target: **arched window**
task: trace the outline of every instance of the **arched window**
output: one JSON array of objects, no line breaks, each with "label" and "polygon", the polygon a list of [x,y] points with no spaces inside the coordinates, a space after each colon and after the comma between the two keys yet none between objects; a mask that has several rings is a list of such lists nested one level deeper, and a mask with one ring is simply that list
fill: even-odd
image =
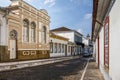
[{"label": "arched window", "polygon": [[42,31],[42,42],[45,43],[46,43],[46,28],[47,27],[43,26]]},{"label": "arched window", "polygon": [[31,42],[35,42],[35,32],[36,26],[35,22],[31,22]]},{"label": "arched window", "polygon": [[24,19],[23,22],[23,40],[24,42],[28,42],[29,40],[29,23],[28,19]]}]

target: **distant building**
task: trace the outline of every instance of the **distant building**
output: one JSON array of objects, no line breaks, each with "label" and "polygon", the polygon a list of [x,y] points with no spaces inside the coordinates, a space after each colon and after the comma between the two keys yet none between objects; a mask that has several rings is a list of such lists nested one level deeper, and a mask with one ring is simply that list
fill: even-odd
[{"label": "distant building", "polygon": [[82,50],[82,45],[83,47],[82,40],[82,36],[84,36],[80,33],[74,30],[64,27],[61,27],[57,28],[50,31],[54,33],[57,35],[62,36],[69,39],[70,42],[74,43],[74,47],[73,45],[71,46],[67,46],[70,48],[71,52],[72,55],[76,55],[81,54]]},{"label": "distant building", "polygon": [[43,9],[39,10],[38,10],[24,1],[22,0],[11,0],[11,5],[8,7],[1,8],[0,15],[0,49],[0,61],[8,61],[13,60],[11,61],[20,60],[36,59],[45,58],[49,58],[49,49],[50,51],[49,42],[49,34],[50,22],[50,18],[48,15],[47,11]]},{"label": "distant building", "polygon": [[89,34],[88,33],[86,37],[83,37],[83,41],[84,45],[83,52],[83,54],[85,50],[87,52],[91,54],[92,54],[93,50],[93,44],[91,40],[91,38]]},{"label": "distant building", "polygon": [[105,79],[106,80],[120,80],[120,65],[119,60],[120,62],[120,36],[119,38],[120,31],[120,0],[94,0],[93,7],[93,12],[92,29],[92,39],[94,42],[94,52],[96,60],[96,62],[98,65],[98,66],[103,74],[103,75]]}]

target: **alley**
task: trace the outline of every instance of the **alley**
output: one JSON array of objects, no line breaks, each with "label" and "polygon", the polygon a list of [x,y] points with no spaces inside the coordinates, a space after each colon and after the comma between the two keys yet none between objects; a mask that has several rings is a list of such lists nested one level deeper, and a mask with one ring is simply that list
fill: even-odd
[{"label": "alley", "polygon": [[85,66],[87,62],[87,59],[79,58],[80,59],[75,59],[67,61],[56,63],[45,65],[35,67],[27,68],[16,70],[1,72],[0,73],[0,80],[78,80],[80,79]]}]

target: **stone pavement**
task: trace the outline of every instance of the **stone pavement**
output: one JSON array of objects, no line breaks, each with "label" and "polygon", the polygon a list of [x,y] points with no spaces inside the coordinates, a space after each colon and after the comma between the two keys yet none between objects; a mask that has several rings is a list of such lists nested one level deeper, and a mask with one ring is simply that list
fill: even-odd
[{"label": "stone pavement", "polygon": [[104,80],[103,76],[99,69],[97,65],[93,59],[90,59],[88,65],[86,72],[84,76],[84,79],[82,80]]},{"label": "stone pavement", "polygon": [[70,56],[66,57],[62,57],[56,58],[42,59],[36,60],[22,61],[10,62],[0,63],[0,71],[4,71],[9,70],[18,69],[27,67],[31,67],[41,65],[53,63],[64,61],[74,59],[80,58],[80,56]]}]

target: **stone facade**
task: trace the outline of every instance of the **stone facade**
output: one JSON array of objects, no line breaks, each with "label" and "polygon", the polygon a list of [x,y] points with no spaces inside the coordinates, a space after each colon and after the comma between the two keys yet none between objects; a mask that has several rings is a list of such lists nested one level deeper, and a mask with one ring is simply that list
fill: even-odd
[{"label": "stone facade", "polygon": [[[11,60],[21,60],[36,59],[45,58],[49,58],[49,35],[50,17],[48,15],[47,11],[43,9],[39,10],[30,5],[29,4],[22,0],[11,0],[11,6],[9,7],[18,7],[17,9],[13,10],[11,10],[7,16],[7,25],[8,29],[7,33],[8,33],[7,37],[8,41],[7,40],[8,54],[8,61]],[[26,23],[28,23],[27,27],[26,24]]]}]

